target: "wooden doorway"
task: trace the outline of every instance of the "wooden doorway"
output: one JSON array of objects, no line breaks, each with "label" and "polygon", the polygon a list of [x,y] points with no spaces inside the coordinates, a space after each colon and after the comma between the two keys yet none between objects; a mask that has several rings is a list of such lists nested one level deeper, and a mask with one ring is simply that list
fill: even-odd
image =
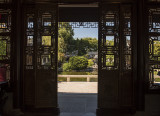
[{"label": "wooden doorway", "polygon": [[115,112],[115,110],[128,110],[135,109],[135,91],[136,69],[136,63],[137,65],[136,58],[137,58],[136,53],[136,25],[134,6],[131,4],[107,4],[103,3],[100,7],[101,10],[99,26],[99,73],[98,71],[99,77],[99,83],[98,104],[98,108],[106,109],[107,111],[111,111]]}]

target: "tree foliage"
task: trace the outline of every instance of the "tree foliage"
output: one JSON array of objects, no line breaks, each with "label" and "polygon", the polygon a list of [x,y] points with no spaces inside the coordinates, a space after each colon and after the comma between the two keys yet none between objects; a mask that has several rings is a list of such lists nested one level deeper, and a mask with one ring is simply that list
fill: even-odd
[{"label": "tree foliage", "polygon": [[51,36],[42,36],[42,45],[47,46],[51,46]]},{"label": "tree foliage", "polygon": [[63,71],[79,70],[82,70],[87,68],[88,64],[88,59],[83,56],[72,56],[74,57],[70,57],[69,62],[70,63],[64,63],[63,66]]},{"label": "tree foliage", "polygon": [[79,70],[86,69],[88,64],[88,59],[83,56],[72,56],[74,57],[70,57],[69,62],[71,66],[71,69],[74,70]]},{"label": "tree foliage", "polygon": [[106,45],[109,46],[114,46],[114,40],[106,40]]},{"label": "tree foliage", "polygon": [[98,40],[95,38],[88,38],[90,37],[86,38],[77,39],[74,41],[75,45],[74,51],[75,50],[79,51],[78,52],[78,55],[81,56],[87,54],[87,52],[92,51],[97,51],[98,49]]},{"label": "tree foliage", "polygon": [[0,55],[6,55],[6,41],[2,40],[0,40]]},{"label": "tree foliage", "polygon": [[114,55],[106,55],[106,66],[113,66],[114,64]]},{"label": "tree foliage", "polygon": [[58,40],[59,40],[58,44],[58,48],[59,52],[64,53],[68,51],[70,51],[74,48],[72,48],[72,44],[73,40],[74,32],[72,28],[68,22],[62,22],[61,24],[61,28],[59,28],[58,33]]},{"label": "tree foliage", "polygon": [[67,72],[71,70],[71,66],[70,63],[64,63],[63,66],[63,71]]},{"label": "tree foliage", "polygon": [[160,56],[160,41],[155,41],[154,44],[154,55],[159,56]]},{"label": "tree foliage", "polygon": [[69,23],[65,22],[62,22],[61,24],[61,28],[59,28],[58,33],[58,60],[59,64],[63,63],[64,61],[65,53],[68,51],[72,50],[74,48],[71,48],[72,43],[74,34],[73,30],[70,25],[69,27]]},{"label": "tree foliage", "polygon": [[62,64],[65,60],[65,54],[68,53],[72,54],[73,53],[76,51],[76,54],[78,51],[78,56],[82,56],[86,54],[88,53],[86,52],[93,51],[97,51],[98,49],[98,40],[95,38],[88,38],[90,37],[86,38],[76,39],[73,38],[74,34],[74,31],[68,22],[63,22],[62,21],[61,26],[58,31],[59,31],[58,38],[58,60],[59,64]]},{"label": "tree foliage", "polygon": [[88,67],[90,67],[94,65],[93,59],[89,59],[88,62]]}]

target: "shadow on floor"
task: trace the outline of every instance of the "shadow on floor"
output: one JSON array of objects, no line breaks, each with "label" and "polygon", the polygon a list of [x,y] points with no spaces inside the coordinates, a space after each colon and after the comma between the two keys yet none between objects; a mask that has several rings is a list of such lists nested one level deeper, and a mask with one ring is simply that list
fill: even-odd
[{"label": "shadow on floor", "polygon": [[60,110],[60,116],[96,116],[97,102],[97,94],[93,93],[58,93],[58,102]]},{"label": "shadow on floor", "polygon": [[[21,114],[15,113],[17,114],[16,116],[96,116],[97,102],[97,94],[93,93],[58,93],[58,102],[60,110],[60,114],[59,115],[55,115],[47,113],[39,113],[35,112],[37,113],[30,112],[20,113]],[[15,115],[7,115],[9,116],[13,116]]]}]

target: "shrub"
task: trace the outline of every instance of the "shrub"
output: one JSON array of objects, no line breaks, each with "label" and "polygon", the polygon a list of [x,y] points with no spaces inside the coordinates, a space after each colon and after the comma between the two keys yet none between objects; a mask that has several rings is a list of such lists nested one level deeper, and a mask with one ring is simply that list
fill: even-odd
[{"label": "shrub", "polygon": [[71,69],[70,63],[64,63],[63,66],[63,71],[70,71]]},{"label": "shrub", "polygon": [[74,56],[70,58],[69,61],[70,65],[72,70],[79,70],[86,69],[88,64],[88,59],[83,56]]},{"label": "shrub", "polygon": [[92,59],[89,59],[88,62],[88,67],[90,67],[94,65],[94,63]]}]

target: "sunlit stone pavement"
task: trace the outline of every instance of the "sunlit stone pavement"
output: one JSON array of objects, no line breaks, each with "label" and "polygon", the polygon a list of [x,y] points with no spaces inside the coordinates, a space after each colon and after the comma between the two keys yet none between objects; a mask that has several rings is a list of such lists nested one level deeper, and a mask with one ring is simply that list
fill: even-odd
[{"label": "sunlit stone pavement", "polygon": [[97,82],[58,82],[58,92],[61,92],[64,93],[62,92],[67,93],[97,93]]}]

